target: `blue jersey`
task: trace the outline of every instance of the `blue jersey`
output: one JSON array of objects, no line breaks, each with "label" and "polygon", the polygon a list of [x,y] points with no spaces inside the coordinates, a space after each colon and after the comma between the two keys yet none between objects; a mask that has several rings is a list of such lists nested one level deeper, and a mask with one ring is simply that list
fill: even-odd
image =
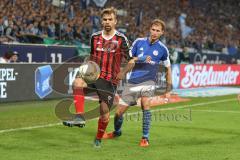
[{"label": "blue jersey", "polygon": [[170,66],[169,56],[169,52],[167,48],[161,41],[157,41],[152,44],[150,43],[149,38],[145,37],[147,38],[139,38],[135,40],[130,51],[131,56],[133,57],[137,57],[141,59],[141,57],[151,56],[151,62],[149,63],[142,61],[137,61],[132,71],[128,80],[131,83],[137,84],[140,83],[150,80],[155,81],[157,80],[157,74],[159,70],[160,61],[161,62],[163,62],[166,67]]}]

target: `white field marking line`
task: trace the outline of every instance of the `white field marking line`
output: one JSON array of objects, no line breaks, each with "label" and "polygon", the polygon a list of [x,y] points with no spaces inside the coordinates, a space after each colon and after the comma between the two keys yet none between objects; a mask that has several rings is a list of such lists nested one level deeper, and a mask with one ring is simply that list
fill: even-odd
[{"label": "white field marking line", "polygon": [[[175,110],[184,108],[195,107],[205,105],[221,103],[226,102],[232,101],[236,101],[236,98],[230,98],[232,99],[227,99],[214,101],[202,103],[198,103],[189,105],[184,105],[176,107],[166,108],[152,110],[151,112],[165,111],[168,110]],[[0,134],[3,133],[13,132],[18,131],[25,130],[29,130],[41,128],[51,127],[60,125],[63,123],[51,123],[53,124],[41,125],[34,126],[28,127],[17,128],[2,130],[0,130]],[[128,116],[133,115],[139,114],[139,110],[138,112],[127,113]],[[95,119],[91,119],[91,120],[95,120],[99,118],[93,118]],[[112,118],[115,116],[113,115],[111,116],[109,117]]]},{"label": "white field marking line", "polygon": [[[215,113],[231,113],[240,114],[240,111],[233,111],[219,110],[191,110],[191,112],[202,112]],[[182,109],[182,110],[187,111],[186,109]]]},{"label": "white field marking line", "polygon": [[[150,111],[153,112],[163,111],[176,110],[186,108],[195,107],[205,105],[214,104],[227,102],[232,101],[236,101],[236,98],[230,98],[232,99],[228,99],[213,101],[209,102],[197,103],[189,105],[185,105],[174,107],[167,108],[163,108],[152,110]],[[138,112],[126,113],[129,115],[134,115],[139,114],[139,110]]]},{"label": "white field marking line", "polygon": [[56,126],[61,124],[63,123],[54,123],[50,124],[42,125],[27,127],[17,128],[2,130],[0,130],[0,135],[2,133],[11,132],[24,130],[28,130],[41,128],[50,127]]}]

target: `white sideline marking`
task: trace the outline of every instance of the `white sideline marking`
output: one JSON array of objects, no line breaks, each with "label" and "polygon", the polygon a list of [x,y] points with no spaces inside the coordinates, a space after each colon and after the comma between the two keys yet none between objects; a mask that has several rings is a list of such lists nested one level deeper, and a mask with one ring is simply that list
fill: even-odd
[{"label": "white sideline marking", "polygon": [[[236,101],[238,99],[234,98],[232,98],[230,99],[220,100],[208,102],[203,103],[199,103],[188,105],[184,105],[176,107],[166,108],[152,110],[151,112],[163,111],[168,110],[173,110],[185,108],[191,107],[195,107],[205,105],[220,103],[232,101]],[[0,130],[0,134],[3,133],[13,132],[18,131],[25,130],[29,130],[41,128],[51,127],[55,126],[62,125],[62,123],[51,123],[53,124],[42,125],[27,127],[17,128],[2,130]],[[139,112],[134,112],[130,113],[126,113],[129,115],[132,115],[139,114]],[[109,117],[113,118],[113,114],[112,116]],[[98,118],[93,118],[95,119],[91,119],[94,120]]]},{"label": "white sideline marking", "polygon": [[[233,111],[219,110],[191,110],[191,112],[202,112],[215,113],[231,113],[240,114],[240,111]],[[184,110],[185,110],[185,109],[184,108]]]},{"label": "white sideline marking", "polygon": [[61,124],[63,123],[53,123],[51,124],[41,125],[28,127],[16,128],[12,129],[0,130],[0,135],[2,133],[11,132],[24,130],[28,130],[42,128],[56,126]]}]

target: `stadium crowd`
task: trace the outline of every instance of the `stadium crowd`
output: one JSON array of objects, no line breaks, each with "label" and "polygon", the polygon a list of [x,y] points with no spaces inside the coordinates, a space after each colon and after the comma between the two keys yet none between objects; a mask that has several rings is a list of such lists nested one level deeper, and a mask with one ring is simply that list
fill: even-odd
[{"label": "stadium crowd", "polygon": [[[151,0],[147,2],[144,0],[108,0],[104,7],[112,6],[117,7],[119,16],[118,28],[127,35],[131,42],[137,37],[141,37],[147,34],[151,17],[158,17],[164,20],[167,25],[167,32],[163,41],[169,46],[179,47],[184,46],[195,48],[200,51],[204,49],[214,50],[231,54],[235,54],[239,52],[240,44],[240,16],[239,12],[240,2],[232,0],[210,0]],[[88,44],[92,33],[100,29],[100,13],[102,8],[96,6],[94,2],[90,0],[89,5],[87,0],[65,0],[65,5],[61,6],[52,5],[52,0],[0,0],[0,42],[7,42],[11,41],[18,42],[29,42],[25,35],[31,35],[43,38],[49,37],[50,38],[64,40],[77,40],[83,43]],[[179,17],[183,12],[186,16],[186,25],[190,27],[193,31],[185,38],[182,37],[179,21]]]}]

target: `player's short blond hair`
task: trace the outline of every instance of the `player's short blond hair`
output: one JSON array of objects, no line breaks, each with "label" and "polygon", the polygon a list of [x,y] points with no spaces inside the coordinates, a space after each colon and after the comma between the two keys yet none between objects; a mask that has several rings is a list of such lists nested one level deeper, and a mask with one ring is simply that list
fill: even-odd
[{"label": "player's short blond hair", "polygon": [[165,22],[159,19],[155,19],[151,22],[151,26],[149,27],[152,27],[154,25],[158,25],[159,26],[160,25],[161,26],[163,31],[165,31],[166,27]]},{"label": "player's short blond hair", "polygon": [[101,17],[102,17],[107,14],[107,15],[112,14],[116,17],[115,18],[117,17],[117,11],[114,7],[111,7],[103,9],[101,13]]}]

